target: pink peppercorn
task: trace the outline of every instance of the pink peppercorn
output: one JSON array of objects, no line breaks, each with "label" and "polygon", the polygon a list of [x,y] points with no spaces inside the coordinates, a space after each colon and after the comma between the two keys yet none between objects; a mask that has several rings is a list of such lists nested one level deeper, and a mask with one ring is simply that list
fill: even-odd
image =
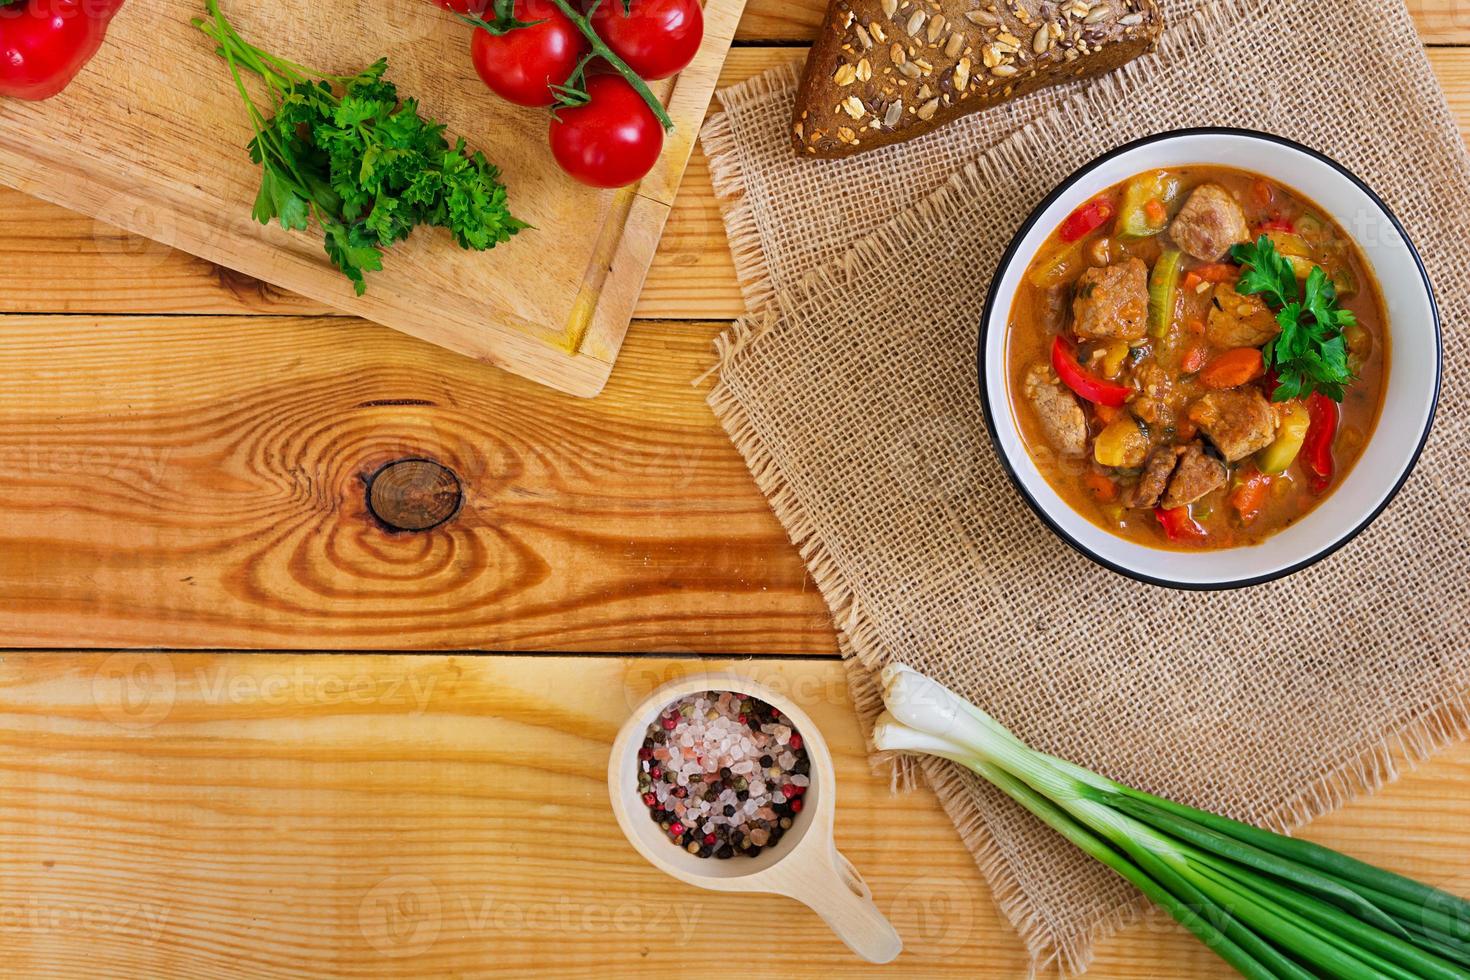
[{"label": "pink peppercorn", "polygon": [[638,756],[640,760],[645,761],[651,760],[653,756],[652,748],[648,747],[641,747],[638,752]]},{"label": "pink peppercorn", "polygon": [[662,727],[666,730],[673,730],[676,726],[676,720],[672,717],[665,717],[662,721]]},{"label": "pink peppercorn", "polygon": [[802,740],[799,734],[794,733],[789,737],[788,747],[792,752],[799,751],[802,746]]},{"label": "pink peppercorn", "polygon": [[677,837],[683,834],[684,828],[682,824],[678,822],[670,823],[669,832],[672,836]]},{"label": "pink peppercorn", "polygon": [[650,772],[651,779],[660,779],[662,775],[662,769],[658,766],[652,766]]},{"label": "pink peppercorn", "polygon": [[799,798],[791,799],[790,808],[793,813],[797,813],[801,812],[803,805],[803,801]]},{"label": "pink peppercorn", "polygon": [[657,798],[655,794],[651,792],[643,794],[642,800],[648,808],[654,808],[657,804]]},{"label": "pink peppercorn", "polygon": [[785,784],[781,786],[781,792],[788,800],[798,795],[798,788],[791,784]]},{"label": "pink peppercorn", "polygon": [[710,834],[706,834],[703,840],[704,844],[713,846],[717,839],[715,834],[711,833]]}]

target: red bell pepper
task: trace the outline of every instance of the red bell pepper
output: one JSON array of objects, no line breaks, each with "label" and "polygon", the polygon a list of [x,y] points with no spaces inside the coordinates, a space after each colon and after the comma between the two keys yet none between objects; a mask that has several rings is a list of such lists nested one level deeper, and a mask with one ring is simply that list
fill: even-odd
[{"label": "red bell pepper", "polygon": [[1315,493],[1323,493],[1331,483],[1335,469],[1333,449],[1339,423],[1339,411],[1336,403],[1320,392],[1313,392],[1308,399],[1307,408],[1310,421],[1300,456],[1308,476],[1309,487]]},{"label": "red bell pepper", "polygon": [[1064,337],[1058,336],[1054,342],[1051,353],[1052,365],[1061,381],[1079,396],[1090,402],[1114,408],[1122,406],[1133,391],[1130,387],[1099,378],[1083,369],[1077,360],[1076,346]]},{"label": "red bell pepper", "polygon": [[1062,222],[1058,234],[1063,242],[1072,243],[1082,239],[1113,219],[1114,207],[1107,198],[1099,198],[1088,202],[1079,207]]},{"label": "red bell pepper", "polygon": [[1170,541],[1180,543],[1205,541],[1208,536],[1208,531],[1191,517],[1188,505],[1171,509],[1156,507],[1154,513]]},{"label": "red bell pepper", "polygon": [[0,96],[34,101],[50,98],[64,89],[101,48],[109,24],[124,0],[0,0]]}]

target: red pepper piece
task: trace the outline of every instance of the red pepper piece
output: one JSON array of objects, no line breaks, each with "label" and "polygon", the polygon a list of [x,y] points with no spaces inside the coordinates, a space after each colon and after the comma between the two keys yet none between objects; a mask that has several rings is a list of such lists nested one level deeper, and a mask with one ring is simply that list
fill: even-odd
[{"label": "red pepper piece", "polygon": [[1339,423],[1339,412],[1337,404],[1320,392],[1313,392],[1306,403],[1310,422],[1300,455],[1307,474],[1310,490],[1319,494],[1325,491],[1332,481],[1335,468],[1333,449]]},{"label": "red pepper piece", "polygon": [[1276,231],[1288,233],[1295,233],[1295,226],[1291,221],[1281,217],[1273,217],[1260,225],[1259,232]]},{"label": "red pepper piece", "polygon": [[1112,203],[1107,198],[1097,198],[1079,207],[1061,223],[1058,234],[1063,242],[1072,243],[1080,240],[1107,223],[1113,218],[1114,210]]},{"label": "red pepper piece", "polygon": [[1169,509],[1155,507],[1154,514],[1171,542],[1198,542],[1206,540],[1208,536],[1208,531],[1191,517],[1188,506]]},{"label": "red pepper piece", "polygon": [[63,90],[100,49],[112,18],[124,0],[20,0],[0,7],[0,96],[34,101],[50,98]]},{"label": "red pepper piece", "polygon": [[1261,384],[1268,399],[1273,399],[1275,392],[1280,385],[1279,377],[1274,369],[1268,368],[1261,379]]},{"label": "red pepper piece", "polygon": [[1054,342],[1051,353],[1052,365],[1058,376],[1072,391],[1089,402],[1110,407],[1121,407],[1132,393],[1130,387],[1099,378],[1084,370],[1078,362],[1075,344],[1059,335]]}]

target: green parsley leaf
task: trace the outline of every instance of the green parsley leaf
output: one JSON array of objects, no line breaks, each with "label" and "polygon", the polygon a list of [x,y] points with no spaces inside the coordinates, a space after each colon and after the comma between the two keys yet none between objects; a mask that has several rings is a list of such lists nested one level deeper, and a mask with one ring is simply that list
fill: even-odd
[{"label": "green parsley leaf", "polygon": [[1281,333],[1263,348],[1265,364],[1275,372],[1279,383],[1272,400],[1284,401],[1309,395],[1315,390],[1339,403],[1344,396],[1345,386],[1355,379],[1348,362],[1342,328],[1356,324],[1353,313],[1339,306],[1336,288],[1321,266],[1314,266],[1303,284],[1299,286],[1293,265],[1278,253],[1271,239],[1263,234],[1256,243],[1237,245],[1231,250],[1231,258],[1245,268],[1236,286],[1238,293],[1259,295],[1276,310]]},{"label": "green parsley leaf", "polygon": [[1262,294],[1273,306],[1281,307],[1295,302],[1298,298],[1297,281],[1291,264],[1278,253],[1272,241],[1263,235],[1256,245],[1236,245],[1231,252],[1231,257],[1238,263],[1246,267],[1237,285],[1237,291],[1243,294]]},{"label": "green parsley leaf", "polygon": [[248,148],[251,160],[262,168],[261,185],[251,212],[260,223],[275,221],[288,230],[307,230],[313,218],[323,232],[325,253],[362,294],[366,288],[365,273],[382,269],[383,251],[424,225],[444,227],[462,248],[486,251],[529,226],[512,216],[498,170],[460,138],[451,148],[442,123],[422,117],[415,99],[403,98],[386,78],[388,62],[382,58],[355,76],[336,76],[307,70],[269,54],[241,39],[218,10],[217,0],[205,0],[209,17],[195,22],[216,44],[235,75],[243,68],[263,77],[272,102],[269,119],[258,109],[242,83],[237,86],[258,129]]}]

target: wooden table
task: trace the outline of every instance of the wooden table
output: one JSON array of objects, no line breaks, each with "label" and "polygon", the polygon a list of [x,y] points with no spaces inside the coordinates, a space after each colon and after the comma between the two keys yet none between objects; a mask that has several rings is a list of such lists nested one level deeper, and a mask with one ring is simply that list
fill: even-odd
[{"label": "wooden table", "polygon": [[[736,942],[747,973],[790,975],[861,970],[810,913],[783,901],[719,896],[674,885],[636,857],[613,825],[602,778],[607,749],[630,704],[662,679],[751,656],[739,665],[799,696],[835,747],[841,782],[838,836],[907,940],[907,953],[886,975],[1022,977],[1025,958],[954,832],[926,792],[895,799],[866,768],[826,614],[811,581],[691,381],[710,361],[710,342],[741,307],[704,159],[696,155],[608,393],[578,402],[20,195],[0,190],[0,308],[5,380],[0,395],[0,877],[0,973],[137,976],[477,974],[664,975]],[[1460,892],[1470,891],[1470,747],[1458,746],[1387,789],[1311,826],[1312,837]],[[432,457],[452,467],[465,493],[458,516],[429,534],[388,534],[367,514],[363,481],[389,461]],[[1095,977],[1227,976],[1220,965],[1168,922],[1154,916],[1102,946]],[[752,0],[724,79],[729,84],[800,53],[820,19],[820,0]],[[1452,101],[1469,128],[1470,26],[1465,0],[1419,0],[1415,12]]]}]

